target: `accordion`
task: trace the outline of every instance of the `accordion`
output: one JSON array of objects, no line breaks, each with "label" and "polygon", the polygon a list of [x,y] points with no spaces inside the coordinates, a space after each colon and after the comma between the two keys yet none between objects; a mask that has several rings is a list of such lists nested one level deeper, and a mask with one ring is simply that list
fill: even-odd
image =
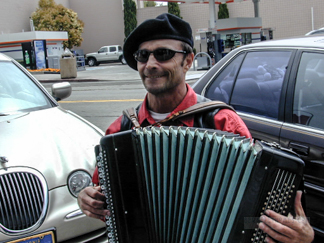
[{"label": "accordion", "polygon": [[252,143],[250,139],[222,131],[197,128],[177,127],[164,127],[140,128],[105,136],[101,140],[96,150],[100,184],[106,199],[106,207],[111,211],[111,215],[106,217],[106,227],[108,242],[131,242],[176,243],[197,242],[202,243],[217,242],[264,242],[265,235],[257,226],[260,217],[268,208],[286,216],[291,211],[297,188],[301,182],[304,165],[303,161],[296,155],[290,151],[282,149],[277,146],[261,142]]}]

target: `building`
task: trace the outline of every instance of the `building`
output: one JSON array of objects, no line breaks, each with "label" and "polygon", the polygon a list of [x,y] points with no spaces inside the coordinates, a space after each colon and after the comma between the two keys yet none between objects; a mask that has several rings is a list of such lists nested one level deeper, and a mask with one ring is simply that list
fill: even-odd
[{"label": "building", "polygon": [[[98,50],[101,46],[106,45],[123,44],[125,38],[124,33],[123,0],[55,0],[55,2],[73,10],[78,13],[78,17],[85,23],[84,32],[82,36],[84,40],[81,46],[74,49],[82,49],[84,53],[92,52]],[[262,20],[262,28],[267,30],[272,29],[274,39],[303,35],[313,29],[317,29],[324,26],[324,0],[270,0],[260,0],[259,5],[259,16]],[[30,31],[30,16],[36,9],[38,5],[38,0],[14,0],[10,1],[0,0],[1,4],[0,15],[0,34],[5,34]],[[209,5],[202,3],[182,3],[180,5],[181,17],[190,23],[194,32],[195,46],[198,50],[200,47],[200,39],[198,30],[209,27]],[[230,18],[254,18],[254,10],[252,0],[247,0],[240,3],[232,3],[228,4]],[[141,8],[142,4],[141,0],[135,0],[138,6],[137,13],[137,20],[139,24],[148,18],[154,18],[158,15],[167,11],[167,6],[145,8]],[[216,4],[216,12],[219,10]]]},{"label": "building", "polygon": [[56,31],[49,32],[47,31],[29,31],[27,32],[23,32],[4,34],[0,35],[0,52],[4,53],[10,56],[16,60],[25,63],[26,68],[37,69],[42,69],[47,67],[59,69],[59,60],[61,55],[64,51],[63,46],[63,41],[68,41],[68,36],[67,32],[63,31],[60,32]]}]

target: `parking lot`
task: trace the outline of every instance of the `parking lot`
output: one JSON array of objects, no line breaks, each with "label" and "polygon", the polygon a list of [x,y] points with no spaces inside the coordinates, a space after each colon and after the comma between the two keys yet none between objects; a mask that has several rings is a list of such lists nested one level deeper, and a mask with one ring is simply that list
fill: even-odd
[{"label": "parking lot", "polygon": [[[90,67],[86,66],[86,71],[77,71],[77,78],[73,79],[61,79],[59,74],[35,74],[34,76],[41,81],[48,91],[51,91],[52,84],[56,82],[69,81],[72,86],[72,93],[70,97],[59,102],[62,107],[72,111],[94,124],[104,131],[114,120],[122,114],[122,110],[131,107],[136,107],[144,98],[146,91],[143,86],[139,76],[137,72],[125,65],[118,63],[111,63],[109,64],[105,64],[95,67]],[[206,71],[198,71],[190,70],[187,76],[187,83],[192,84]]]},{"label": "parking lot", "polygon": [[[132,80],[140,80],[138,72],[132,69],[127,65],[123,65],[118,62],[116,63],[112,63],[102,64],[98,66],[92,67],[86,66],[84,71],[77,71],[77,77],[75,78],[61,79],[61,74],[55,74],[33,73],[33,74],[37,79],[43,83],[48,82],[57,82],[68,81],[70,82],[103,81]],[[206,70],[201,70],[195,71],[192,67],[187,74],[187,80],[198,79],[202,74],[206,72]]]}]

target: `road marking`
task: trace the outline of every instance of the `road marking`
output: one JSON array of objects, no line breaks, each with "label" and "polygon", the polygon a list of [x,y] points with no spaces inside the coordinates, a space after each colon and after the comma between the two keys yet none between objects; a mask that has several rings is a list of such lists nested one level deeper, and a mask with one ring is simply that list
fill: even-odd
[{"label": "road marking", "polygon": [[133,102],[143,101],[143,99],[127,99],[123,100],[86,100],[70,101],[59,101],[59,103],[88,103],[105,102],[130,102],[135,101]]}]

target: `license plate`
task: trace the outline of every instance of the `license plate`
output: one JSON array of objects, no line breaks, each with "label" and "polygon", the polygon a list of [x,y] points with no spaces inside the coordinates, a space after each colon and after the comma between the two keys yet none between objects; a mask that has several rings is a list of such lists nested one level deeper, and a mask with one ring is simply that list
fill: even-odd
[{"label": "license plate", "polygon": [[35,235],[30,236],[15,240],[8,242],[9,243],[54,243],[55,241],[54,237],[54,233],[51,231],[47,232],[46,232]]}]

